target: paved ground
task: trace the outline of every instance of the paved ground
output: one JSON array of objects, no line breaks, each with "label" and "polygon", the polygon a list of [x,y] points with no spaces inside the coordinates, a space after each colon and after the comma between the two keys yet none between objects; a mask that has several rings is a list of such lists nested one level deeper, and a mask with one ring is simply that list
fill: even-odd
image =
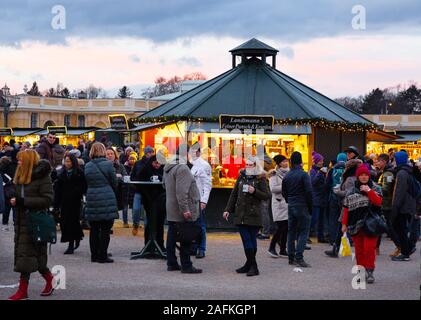
[{"label": "paved ground", "polygon": [[[324,256],[323,251],[329,247],[324,244],[312,244],[312,251],[306,251],[306,260],[314,266],[310,269],[303,269],[303,273],[294,272],[285,259],[272,259],[266,253],[268,241],[259,241],[258,260],[261,276],[248,278],[233,271],[245,262],[238,234],[208,234],[208,250],[206,259],[194,261],[195,266],[205,269],[202,275],[187,275],[176,272],[167,272],[164,260],[129,260],[130,252],[138,250],[143,243],[143,235],[132,236],[129,229],[115,227],[115,234],[111,240],[110,249],[115,260],[115,264],[99,264],[90,262],[88,238],[81,242],[81,246],[74,255],[63,255],[66,244],[53,245],[52,254],[49,258],[49,266],[62,265],[66,267],[67,285],[66,290],[57,290],[52,297],[43,299],[174,299],[350,299],[396,299],[411,300],[420,299],[420,257],[419,249],[410,262],[392,262],[388,256],[394,247],[388,239],[383,241],[381,254],[378,258],[376,273],[376,284],[368,285],[366,290],[353,290],[351,284],[353,276],[351,272],[353,264],[351,258],[330,259]],[[18,274],[13,272],[13,232],[0,231],[0,300],[5,299],[17,289],[2,286],[17,284]],[[29,293],[31,299],[42,299],[39,295],[44,283],[42,278],[37,274],[33,274]]]}]

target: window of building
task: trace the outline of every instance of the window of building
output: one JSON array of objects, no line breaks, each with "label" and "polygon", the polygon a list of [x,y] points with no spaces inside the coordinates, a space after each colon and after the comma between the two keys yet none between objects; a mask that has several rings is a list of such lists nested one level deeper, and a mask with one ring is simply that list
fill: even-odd
[{"label": "window of building", "polygon": [[31,113],[31,128],[37,128],[38,126],[38,113]]},{"label": "window of building", "polygon": [[85,127],[85,116],[83,115],[79,115],[78,118],[78,127]]},{"label": "window of building", "polygon": [[71,124],[71,115],[65,115],[64,118],[64,125],[66,126],[70,126]]}]

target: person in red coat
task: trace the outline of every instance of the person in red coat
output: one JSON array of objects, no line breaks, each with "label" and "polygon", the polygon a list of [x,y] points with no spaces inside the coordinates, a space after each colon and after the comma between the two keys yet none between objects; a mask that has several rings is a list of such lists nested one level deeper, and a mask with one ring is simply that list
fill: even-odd
[{"label": "person in red coat", "polygon": [[374,283],[375,280],[373,274],[375,267],[376,249],[378,236],[370,236],[365,233],[363,229],[365,218],[370,211],[381,214],[382,194],[381,189],[378,185],[374,184],[370,177],[370,170],[363,164],[358,167],[356,174],[357,179],[354,188],[348,192],[344,200],[344,212],[342,220],[342,232],[348,232],[352,237],[354,245],[357,265],[364,267],[366,271],[366,277],[367,283]]}]

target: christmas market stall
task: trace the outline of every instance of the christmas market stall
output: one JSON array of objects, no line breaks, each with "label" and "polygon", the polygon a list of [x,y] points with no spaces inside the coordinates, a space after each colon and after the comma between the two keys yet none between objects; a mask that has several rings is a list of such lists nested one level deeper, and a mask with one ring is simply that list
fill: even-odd
[{"label": "christmas market stall", "polygon": [[38,128],[34,128],[30,129],[26,128],[0,128],[0,142],[2,146],[5,142],[9,142],[13,138],[17,143],[22,142],[30,142],[32,146],[33,145],[37,142],[39,141],[39,136],[38,132],[42,131],[44,129]]},{"label": "christmas market stall", "polygon": [[84,139],[86,143],[88,141],[93,141],[95,138],[95,131],[99,128],[93,127],[77,127],[55,126],[46,127],[48,128],[37,132],[38,140],[43,136],[49,135],[47,133],[52,133],[58,137],[60,145],[66,145],[71,144],[76,147],[78,145],[79,139]]},{"label": "christmas market stall", "polygon": [[[246,154],[265,154],[267,159],[281,153],[289,158],[294,151],[302,152],[305,171],[311,167],[311,154],[313,150],[323,155],[327,161],[336,159],[336,155],[350,145],[356,146],[363,154],[366,149],[366,132],[375,132],[379,129],[374,123],[276,69],[276,60],[277,50],[256,39],[252,39],[230,51],[232,55],[232,69],[136,118],[129,119],[129,124],[146,127],[138,132],[141,149],[147,145],[154,147],[157,152],[164,152],[171,158],[181,141],[191,143],[200,142],[202,149],[202,155],[211,165],[213,186],[207,210],[208,228],[227,228],[227,223],[220,218],[238,174],[239,169],[244,167]],[[152,129],[146,128],[152,124],[158,125]],[[271,65],[266,62],[271,58]]]}]

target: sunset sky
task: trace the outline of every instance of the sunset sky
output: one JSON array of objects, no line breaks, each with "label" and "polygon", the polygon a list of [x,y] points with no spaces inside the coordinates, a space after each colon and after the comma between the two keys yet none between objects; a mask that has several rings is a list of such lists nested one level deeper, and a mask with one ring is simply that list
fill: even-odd
[{"label": "sunset sky", "polygon": [[[0,79],[1,87],[6,81],[12,92],[21,92],[25,83],[30,87],[33,81],[37,81],[41,90],[56,86],[57,82],[61,82],[71,90],[84,88],[91,84],[104,88],[112,98],[121,86],[128,85],[138,97],[142,88],[152,84],[157,76],[169,77],[199,71],[212,78],[232,67],[229,50],[254,37],[280,50],[277,62],[277,68],[300,81],[333,98],[347,95],[356,96],[377,87],[384,88],[415,81],[421,83],[421,0],[386,1],[376,0],[359,1],[309,0],[282,1],[278,0],[205,0],[125,1],[93,0],[35,1],[2,0],[0,26]],[[366,10],[366,30],[356,30],[352,29],[353,5],[362,4]],[[51,23],[55,15],[51,8],[59,4],[66,9],[66,29],[53,30]]]}]

